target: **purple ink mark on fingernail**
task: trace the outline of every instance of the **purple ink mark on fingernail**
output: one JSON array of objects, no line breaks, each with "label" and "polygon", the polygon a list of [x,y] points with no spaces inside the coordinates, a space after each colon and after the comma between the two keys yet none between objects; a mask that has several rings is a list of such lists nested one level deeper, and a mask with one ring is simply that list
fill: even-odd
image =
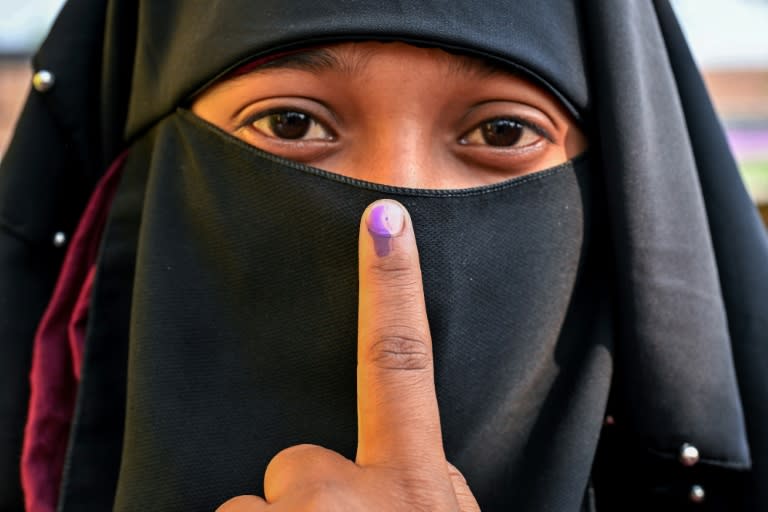
[{"label": "purple ink mark on fingernail", "polygon": [[374,243],[374,247],[376,254],[380,257],[388,255],[392,248],[392,242],[391,238],[398,236],[403,229],[404,221],[404,214],[402,208],[396,204],[384,202],[373,207],[370,211],[366,221],[369,233],[371,233]]},{"label": "purple ink mark on fingernail", "polygon": [[368,216],[367,223],[369,232],[375,236],[388,238],[399,235],[402,230],[403,224],[403,214],[400,208],[396,204],[382,203],[372,208]]}]

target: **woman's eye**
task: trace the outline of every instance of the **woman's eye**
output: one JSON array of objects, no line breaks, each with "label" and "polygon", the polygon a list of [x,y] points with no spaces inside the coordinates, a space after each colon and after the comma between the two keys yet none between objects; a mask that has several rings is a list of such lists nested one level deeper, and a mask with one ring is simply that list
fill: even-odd
[{"label": "woman's eye", "polygon": [[308,114],[298,111],[287,111],[272,112],[262,116],[249,123],[256,130],[267,136],[287,140],[331,140],[333,136],[330,131]]},{"label": "woman's eye", "polygon": [[508,118],[496,118],[484,122],[463,136],[460,141],[462,144],[485,145],[496,147],[523,147],[534,143],[545,136],[529,126],[517,120]]}]

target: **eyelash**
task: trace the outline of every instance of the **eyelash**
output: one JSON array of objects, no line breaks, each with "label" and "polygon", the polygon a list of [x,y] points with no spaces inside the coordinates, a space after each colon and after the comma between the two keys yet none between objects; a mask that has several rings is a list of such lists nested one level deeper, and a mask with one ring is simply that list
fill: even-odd
[{"label": "eyelash", "polygon": [[[253,114],[249,116],[241,123],[239,128],[245,128],[256,131],[268,137],[282,141],[299,142],[303,141],[302,136],[294,138],[277,136],[266,134],[253,126],[259,121],[267,119],[271,116],[280,115],[297,114],[305,116],[313,123],[321,127],[325,132],[329,134],[328,138],[320,139],[324,142],[335,139],[336,134],[326,123],[316,119],[316,116],[298,108],[274,108],[269,110]],[[484,126],[497,121],[509,121],[514,124],[531,131],[551,143],[556,142],[549,132],[537,124],[523,118],[514,116],[497,116],[482,121],[466,132],[458,139],[460,144],[465,145],[474,145],[466,141],[468,137],[477,130],[481,130]],[[486,146],[494,148],[506,148],[514,145],[499,145],[485,144]]]},{"label": "eyelash", "polygon": [[[471,129],[463,134],[459,140],[459,144],[470,145],[467,141],[469,135],[479,130],[492,123],[499,121],[507,121],[517,126],[527,129],[551,143],[555,142],[554,138],[543,128],[537,124],[520,117],[512,116],[497,116],[484,120],[477,124]],[[512,146],[501,145],[497,146],[488,143],[487,146],[492,147],[504,148]]]},{"label": "eyelash", "polygon": [[[326,122],[318,120],[316,116],[301,109],[297,108],[274,108],[266,111],[256,113],[248,117],[241,123],[240,128],[247,128],[262,133],[261,130],[254,128],[254,124],[259,121],[268,119],[270,116],[292,114],[298,114],[306,116],[315,124],[321,126],[325,132],[329,133],[329,138],[322,140],[326,141],[335,139],[336,133],[330,128]],[[269,137],[283,141],[291,141],[298,142],[303,140],[299,138],[293,139],[263,134]]]}]

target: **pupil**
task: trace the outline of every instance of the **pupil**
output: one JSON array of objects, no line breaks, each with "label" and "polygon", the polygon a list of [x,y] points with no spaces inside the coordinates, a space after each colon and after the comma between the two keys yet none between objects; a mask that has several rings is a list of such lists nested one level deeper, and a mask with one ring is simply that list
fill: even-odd
[{"label": "pupil", "polygon": [[308,132],[311,126],[311,119],[309,115],[299,112],[285,112],[270,115],[270,128],[276,136],[285,139],[299,139],[305,136]]},{"label": "pupil", "polygon": [[511,146],[517,143],[521,138],[523,134],[524,128],[521,124],[513,120],[507,119],[496,119],[483,124],[481,130],[484,141],[491,146]]}]

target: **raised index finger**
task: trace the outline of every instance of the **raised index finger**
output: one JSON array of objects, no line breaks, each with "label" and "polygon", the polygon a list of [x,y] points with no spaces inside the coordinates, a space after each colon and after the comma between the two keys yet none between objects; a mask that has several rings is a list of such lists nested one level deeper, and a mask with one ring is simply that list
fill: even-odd
[{"label": "raised index finger", "polygon": [[445,463],[434,383],[432,347],[424,300],[421,274],[416,243],[409,216],[401,204],[383,199],[372,204],[366,209],[361,223],[359,247],[359,307],[357,384],[359,432],[357,462],[362,465],[386,465],[402,467],[444,468]]}]

